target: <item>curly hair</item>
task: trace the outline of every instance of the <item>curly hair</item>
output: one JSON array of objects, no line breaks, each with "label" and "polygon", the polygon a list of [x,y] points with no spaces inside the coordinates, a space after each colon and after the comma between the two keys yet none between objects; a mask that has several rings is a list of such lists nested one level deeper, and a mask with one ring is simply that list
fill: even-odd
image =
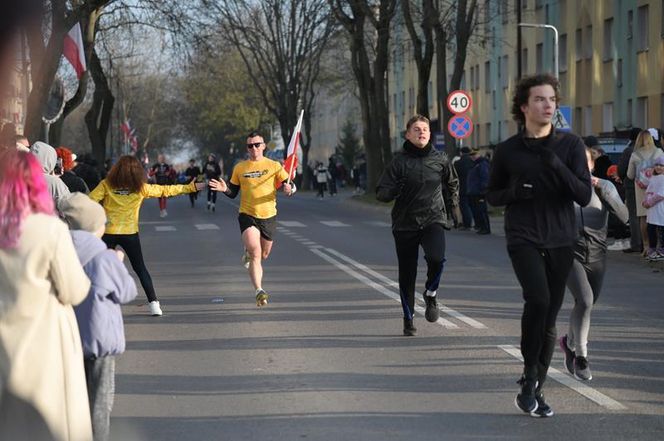
[{"label": "curly hair", "polygon": [[550,74],[539,74],[522,78],[517,84],[514,95],[511,112],[514,120],[521,125],[525,125],[525,117],[521,109],[522,105],[527,104],[530,94],[530,89],[537,86],[546,85],[551,85],[555,93],[556,103],[560,103],[560,84],[557,78]]},{"label": "curly hair", "polygon": [[114,189],[124,189],[130,192],[135,193],[140,191],[147,181],[146,172],[138,159],[134,156],[126,155],[120,157],[116,163],[112,167],[108,173],[106,180],[110,187]]}]

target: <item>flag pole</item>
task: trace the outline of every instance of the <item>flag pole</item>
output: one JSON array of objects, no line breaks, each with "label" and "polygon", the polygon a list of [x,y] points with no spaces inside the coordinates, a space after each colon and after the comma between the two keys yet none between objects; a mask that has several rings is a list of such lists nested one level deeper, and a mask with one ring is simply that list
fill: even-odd
[{"label": "flag pole", "polygon": [[[300,123],[303,117],[304,109],[302,109],[297,123],[292,136],[291,141],[294,145],[294,149],[293,154],[297,156],[297,145],[299,145],[299,135],[301,127]],[[292,160],[288,172],[288,179],[287,184],[291,184],[292,178],[291,180],[292,173],[294,166],[294,160]]]}]

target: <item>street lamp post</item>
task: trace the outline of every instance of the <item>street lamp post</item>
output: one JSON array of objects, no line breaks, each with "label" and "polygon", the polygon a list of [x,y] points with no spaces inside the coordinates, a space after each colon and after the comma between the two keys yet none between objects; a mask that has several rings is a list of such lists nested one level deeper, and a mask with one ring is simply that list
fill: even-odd
[{"label": "street lamp post", "polygon": [[518,23],[518,27],[542,28],[549,29],[554,32],[554,73],[556,78],[560,77],[559,76],[559,65],[558,61],[559,51],[559,37],[557,28],[555,26],[546,24],[522,23]]}]

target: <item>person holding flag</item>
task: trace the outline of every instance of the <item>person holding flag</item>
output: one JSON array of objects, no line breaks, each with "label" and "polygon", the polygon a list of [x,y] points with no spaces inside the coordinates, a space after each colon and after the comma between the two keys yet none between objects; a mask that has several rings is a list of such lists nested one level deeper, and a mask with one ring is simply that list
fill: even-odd
[{"label": "person holding flag", "polygon": [[249,273],[250,278],[255,290],[257,307],[267,305],[269,295],[262,287],[263,270],[261,260],[267,259],[272,249],[276,223],[276,190],[281,187],[289,197],[297,191],[292,181],[297,164],[296,147],[299,140],[299,129],[302,119],[301,115],[288,147],[289,156],[284,165],[263,156],[266,145],[262,135],[254,131],[248,135],[246,143],[249,158],[237,164],[234,168],[229,183],[225,182],[222,178],[209,180],[209,187],[233,199],[241,192],[240,206],[238,219],[245,251],[242,260]]}]

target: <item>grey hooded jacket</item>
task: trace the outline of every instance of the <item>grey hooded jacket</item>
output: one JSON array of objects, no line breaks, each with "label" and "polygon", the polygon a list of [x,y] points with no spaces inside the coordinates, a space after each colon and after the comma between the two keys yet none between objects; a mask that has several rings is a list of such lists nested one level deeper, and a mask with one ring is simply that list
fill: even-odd
[{"label": "grey hooded jacket", "polygon": [[48,187],[50,193],[57,209],[60,200],[71,193],[65,183],[57,176],[53,175],[54,170],[57,162],[57,153],[53,147],[43,142],[39,141],[33,144],[30,150],[40,161]]},{"label": "grey hooded jacket", "polygon": [[82,303],[75,307],[75,312],[78,323],[85,358],[87,359],[119,354],[125,351],[125,340],[122,314],[120,305],[131,301],[137,296],[137,288],[123,263],[118,259],[114,251],[107,248],[103,241],[89,232],[78,230],[70,231],[81,265],[92,284],[88,295]]}]

